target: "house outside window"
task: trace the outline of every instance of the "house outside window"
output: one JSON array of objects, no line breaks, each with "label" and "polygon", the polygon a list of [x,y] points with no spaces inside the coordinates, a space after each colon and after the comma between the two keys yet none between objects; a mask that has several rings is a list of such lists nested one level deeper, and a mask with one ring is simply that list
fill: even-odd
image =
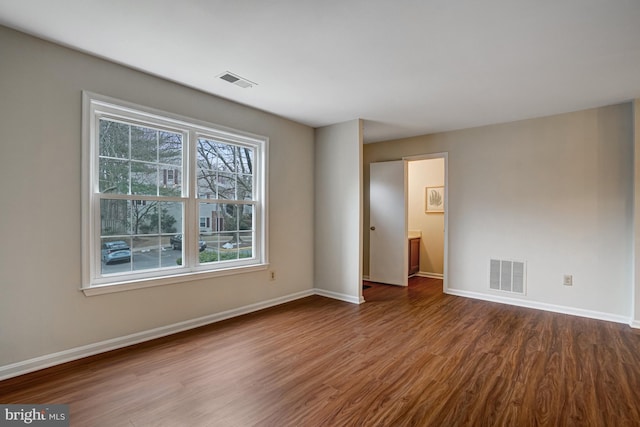
[{"label": "house outside window", "polygon": [[102,293],[266,268],[266,179],[268,139],[85,92],[84,97],[83,129],[84,133],[83,243],[85,247],[83,263],[83,288],[87,294]]}]

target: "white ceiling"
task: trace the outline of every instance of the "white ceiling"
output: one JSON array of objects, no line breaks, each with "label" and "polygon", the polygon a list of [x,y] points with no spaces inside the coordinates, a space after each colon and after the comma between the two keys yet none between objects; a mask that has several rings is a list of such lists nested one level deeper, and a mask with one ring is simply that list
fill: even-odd
[{"label": "white ceiling", "polygon": [[[316,127],[359,118],[365,119],[365,141],[371,142],[560,113],[616,103],[640,96],[640,0],[225,0],[0,0],[0,24],[85,51],[198,89]],[[215,77],[228,70],[259,84],[245,90]]]}]

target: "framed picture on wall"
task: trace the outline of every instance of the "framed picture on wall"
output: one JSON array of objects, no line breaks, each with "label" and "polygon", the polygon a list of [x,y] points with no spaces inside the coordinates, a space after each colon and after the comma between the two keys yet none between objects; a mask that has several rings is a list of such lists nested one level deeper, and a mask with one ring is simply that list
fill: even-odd
[{"label": "framed picture on wall", "polygon": [[445,195],[444,186],[437,187],[425,187],[425,209],[426,213],[443,213],[445,204]]}]

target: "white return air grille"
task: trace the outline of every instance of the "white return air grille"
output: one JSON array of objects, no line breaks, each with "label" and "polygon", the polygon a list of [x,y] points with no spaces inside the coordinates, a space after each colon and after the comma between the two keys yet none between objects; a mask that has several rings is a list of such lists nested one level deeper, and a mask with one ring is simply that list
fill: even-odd
[{"label": "white return air grille", "polygon": [[243,88],[250,88],[258,84],[228,71],[218,76],[219,78],[228,82],[236,85]]},{"label": "white return air grille", "polygon": [[490,288],[496,290],[525,295],[525,282],[526,266],[525,262],[519,261],[504,260],[490,259]]}]

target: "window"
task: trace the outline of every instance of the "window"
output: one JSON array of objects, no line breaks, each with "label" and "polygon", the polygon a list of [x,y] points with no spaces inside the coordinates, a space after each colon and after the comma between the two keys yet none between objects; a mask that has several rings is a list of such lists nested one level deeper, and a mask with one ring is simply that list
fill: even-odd
[{"label": "window", "polygon": [[166,188],[167,186],[172,187],[174,187],[178,185],[178,174],[180,172],[176,169],[164,169],[163,172],[163,184]]},{"label": "window", "polygon": [[93,294],[170,283],[204,277],[266,268],[266,164],[267,138],[235,131],[85,92],[83,124],[84,137],[83,222],[83,288],[87,294]]}]

